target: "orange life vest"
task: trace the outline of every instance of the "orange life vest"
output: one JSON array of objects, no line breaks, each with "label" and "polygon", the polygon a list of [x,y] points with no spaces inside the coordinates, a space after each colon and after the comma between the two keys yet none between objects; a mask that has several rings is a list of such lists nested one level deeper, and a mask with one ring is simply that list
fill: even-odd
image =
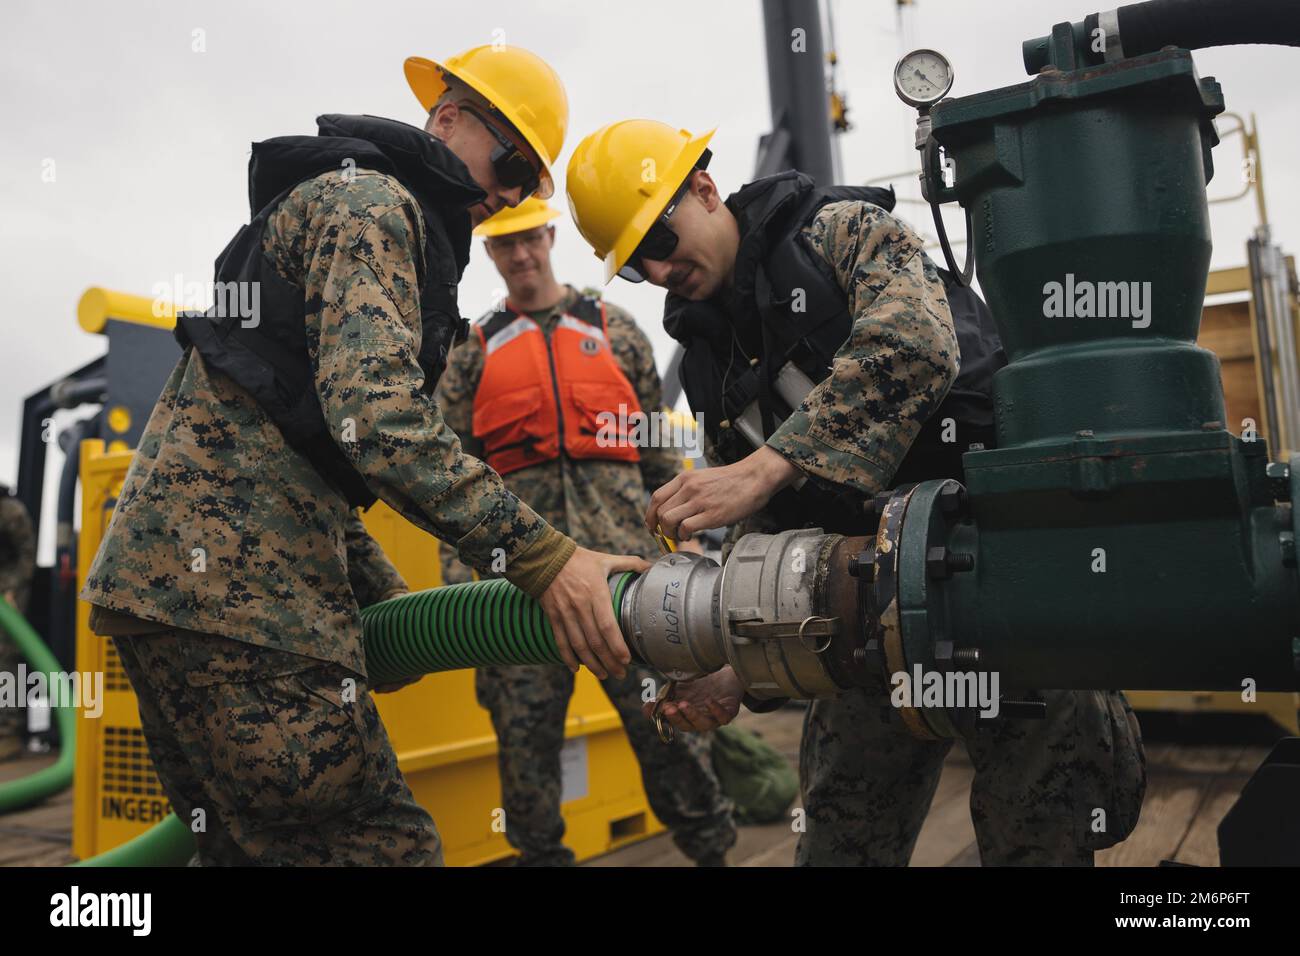
[{"label": "orange life vest", "polygon": [[604,304],[600,299],[582,297],[560,318],[548,341],[537,321],[510,308],[490,313],[474,325],[484,352],[484,366],[473,404],[472,434],[483,443],[486,462],[501,475],[553,459],[561,454],[560,434],[565,455],[574,459],[598,459],[638,462],[640,452],[628,438],[627,428],[634,427],[641,411],[636,392],[610,351]]}]

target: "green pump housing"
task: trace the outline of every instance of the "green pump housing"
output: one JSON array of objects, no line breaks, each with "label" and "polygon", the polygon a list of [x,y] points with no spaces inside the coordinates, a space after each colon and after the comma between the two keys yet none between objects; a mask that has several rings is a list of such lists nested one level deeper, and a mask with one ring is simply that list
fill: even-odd
[{"label": "green pump housing", "polygon": [[[1212,248],[1205,186],[1213,175],[1214,117],[1225,108],[1220,85],[1197,74],[1190,51],[1169,46],[1142,55],[1086,63],[1087,33],[1079,24],[1059,24],[1051,36],[1025,43],[1026,64],[1038,73],[1026,83],[940,102],[931,110],[923,187],[931,202],[957,201],[968,212],[977,274],[1010,360],[994,379],[998,447],[972,447],[964,456],[965,485],[934,481],[893,492],[874,546],[890,556],[873,581],[879,636],[867,646],[885,672],[980,669],[1000,672],[1004,687],[1077,689],[1292,690],[1300,685],[1300,607],[1295,554],[1298,465],[1270,461],[1264,440],[1242,440],[1227,421],[1217,358],[1196,342]],[[937,737],[955,733],[947,711],[928,708],[923,715]],[[945,185],[938,150],[955,164],[955,182]]]}]

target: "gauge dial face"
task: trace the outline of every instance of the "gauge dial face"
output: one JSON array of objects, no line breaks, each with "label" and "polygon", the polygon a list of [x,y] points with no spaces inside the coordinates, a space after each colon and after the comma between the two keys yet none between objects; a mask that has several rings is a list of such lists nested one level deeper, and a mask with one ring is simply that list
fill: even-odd
[{"label": "gauge dial face", "polygon": [[900,59],[894,70],[894,82],[897,93],[904,102],[916,107],[931,106],[944,97],[952,86],[953,72],[950,63],[942,54],[930,49],[920,49],[907,54]]}]

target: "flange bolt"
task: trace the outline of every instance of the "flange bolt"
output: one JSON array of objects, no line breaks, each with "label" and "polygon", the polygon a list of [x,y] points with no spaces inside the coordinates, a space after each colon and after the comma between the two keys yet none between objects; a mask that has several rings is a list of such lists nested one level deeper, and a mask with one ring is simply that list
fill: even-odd
[{"label": "flange bolt", "polygon": [[975,563],[974,555],[969,553],[951,552],[944,546],[938,546],[928,549],[926,563],[928,575],[931,579],[940,580],[949,578],[953,573],[968,572],[974,569]]}]

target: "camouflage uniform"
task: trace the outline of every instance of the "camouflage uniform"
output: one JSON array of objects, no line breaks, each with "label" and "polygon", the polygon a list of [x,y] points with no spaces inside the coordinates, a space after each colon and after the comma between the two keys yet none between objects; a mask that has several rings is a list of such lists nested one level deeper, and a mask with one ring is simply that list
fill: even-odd
[{"label": "camouflage uniform", "polygon": [[[36,560],[36,538],[31,519],[24,504],[0,486],[0,595],[12,595],[17,609],[25,614]],[[4,757],[6,749],[12,756],[26,731],[26,712],[21,708],[0,708],[0,757]],[[4,629],[0,627],[0,673],[15,674],[22,660],[17,645]]]},{"label": "camouflage uniform", "polygon": [[[1137,722],[1122,693],[1086,691],[1048,691],[1046,719],[981,721],[976,733],[964,740],[975,770],[970,806],[983,865],[1091,865],[1094,851],[1111,846],[1131,832],[1140,809],[1144,777],[1143,753]],[[835,699],[814,701],[806,714],[800,756],[800,774],[808,826],[797,847],[796,865],[849,866],[905,866],[910,859],[952,742],[913,738],[885,697],[854,689]]]},{"label": "camouflage uniform", "polygon": [[[565,667],[484,667],[475,674],[478,702],[490,711],[499,742],[499,764],[508,841],[520,851],[519,865],[569,865],[575,857],[562,843],[560,752],[564,742],[565,717],[575,678]],[[584,547],[615,553],[633,553],[653,557],[658,551],[642,522],[647,490],[671,480],[682,466],[681,449],[643,446],[639,463],[560,458],[511,472],[503,479],[511,490]],[[654,671],[632,666],[624,679],[608,678],[601,685],[620,716],[641,767],[643,781],[653,812],[672,830],[674,840],[685,855],[698,862],[717,862],[737,838],[729,801],[722,795],[712,769],[706,740],[683,734],[673,746],[664,746],[641,711],[644,682],[664,679]],[[649,340],[626,312],[607,303],[607,324],[611,350],[646,412],[662,408],[661,386]],[[478,337],[473,335],[453,352],[437,393],[447,423],[470,442],[473,401],[483,371],[483,353]],[[530,314],[548,337],[579,294],[569,286],[557,306]],[[443,548],[444,579],[450,583],[471,578],[447,547]]]},{"label": "camouflage uniform", "polygon": [[[175,367],[149,420],[83,592],[96,633],[122,636],[123,664],[140,700],[142,721],[167,794],[177,808],[199,806],[223,825],[196,835],[203,862],[439,861],[437,830],[406,788],[366,690],[359,608],[405,587],[337,490],[292,448],[252,395],[224,375],[210,372],[198,350],[190,348]],[[416,300],[424,221],[413,196],[393,176],[358,168],[352,177],[322,174],[295,187],[267,222],[261,250],[279,274],[305,290],[307,337],[317,393],[331,434],[356,436],[339,444],[376,494],[419,527],[457,545],[462,556],[482,568],[503,547],[511,580],[537,597],[572,553],[574,545],[508,492],[488,466],[464,454],[433,400],[421,391],[423,374],[416,361],[422,329]],[[357,681],[355,703],[344,696],[344,677]]]},{"label": "camouflage uniform", "polygon": [[[940,403],[955,377],[959,353],[942,282],[914,230],[884,210],[865,202],[843,201],[824,205],[803,232],[804,241],[833,268],[855,318],[851,336],[835,357],[831,372],[769,438],[768,444],[810,474],[870,495],[886,489],[929,413]],[[1137,722],[1122,693],[1048,691],[1046,720],[1003,720],[966,741],[976,770],[971,805],[982,860],[987,864],[1091,864],[1093,851],[1123,840],[1135,825],[1145,789],[1145,764]],[[801,748],[801,783],[808,824],[795,856],[799,865],[907,865],[951,743],[912,738],[885,694],[855,690],[809,705]],[[748,532],[781,530],[762,511],[731,530],[731,541]],[[1093,832],[1096,808],[1105,810],[1105,832]]]},{"label": "camouflage uniform", "polygon": [[202,861],[231,865],[442,865],[441,845],[427,813],[416,802],[398,770],[396,758],[365,682],[346,667],[221,637],[173,629],[161,632],[113,639],[136,693],[151,755],[174,811],[194,828],[196,810],[202,810],[203,831],[196,833]]}]

